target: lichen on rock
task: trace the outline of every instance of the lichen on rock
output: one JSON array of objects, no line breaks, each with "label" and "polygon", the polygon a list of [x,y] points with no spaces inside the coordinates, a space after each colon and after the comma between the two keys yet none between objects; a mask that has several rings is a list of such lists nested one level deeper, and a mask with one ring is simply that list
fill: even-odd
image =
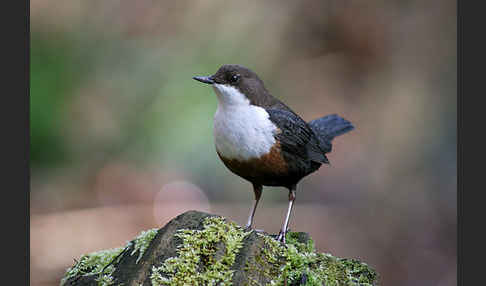
[{"label": "lichen on rock", "polygon": [[[204,228],[201,230],[181,230],[175,235],[182,239],[182,244],[178,248],[178,256],[169,258],[159,267],[154,266],[152,270],[151,281],[153,286],[164,285],[231,285],[233,270],[230,269],[234,262],[237,253],[242,246],[242,241],[249,232],[245,232],[233,222],[227,223],[222,217],[209,217],[204,220]],[[219,253],[218,249],[223,249],[223,253]]]},{"label": "lichen on rock", "polygon": [[256,265],[253,265],[253,269],[259,271],[266,270],[262,275],[266,275],[271,278],[270,285],[295,285],[318,286],[324,285],[331,286],[337,286],[341,285],[372,286],[377,279],[376,272],[360,261],[351,259],[341,259],[328,254],[316,252],[314,243],[310,238],[305,244],[298,241],[297,236],[301,233],[288,233],[286,238],[288,243],[284,246],[269,236],[262,235],[265,242],[264,249],[261,256],[256,258]]},{"label": "lichen on rock", "polygon": [[[94,274],[101,274],[96,280],[99,286],[105,286],[112,285],[112,279],[111,275],[114,270],[114,266],[109,264],[124,250],[124,247],[120,247],[111,249],[99,251],[83,255],[80,258],[75,265],[69,268],[62,279],[60,285],[64,285],[67,280],[73,277]],[[105,266],[109,265],[108,267]]]},{"label": "lichen on rock", "polygon": [[[337,286],[342,285],[371,286],[377,280],[377,274],[365,264],[357,260],[337,258],[331,255],[317,252],[312,239],[299,237],[302,233],[291,233],[286,234],[287,244],[283,245],[267,234],[257,234],[264,242],[263,247],[257,256],[251,262],[247,261],[245,269],[247,275],[248,285],[303,285],[311,286],[318,285]],[[152,285],[232,285],[233,270],[231,269],[239,250],[242,246],[244,238],[252,232],[246,232],[240,227],[219,217],[209,217],[204,220],[204,228],[200,230],[180,230],[176,235],[182,239],[182,244],[178,247],[177,256],[166,259],[161,266],[152,268],[151,281]],[[225,251],[218,256],[218,252],[221,248]],[[269,281],[263,284],[262,281]]]},{"label": "lichen on rock", "polygon": [[154,228],[146,231],[142,231],[132,242],[129,242],[134,244],[134,248],[130,255],[132,255],[139,251],[139,255],[136,261],[137,264],[141,258],[153,239],[156,236],[158,229]]},{"label": "lichen on rock", "polygon": [[222,217],[211,214],[194,211],[189,211],[173,219],[163,227],[142,232],[124,247],[100,251],[82,256],[73,267],[69,268],[60,285],[90,286],[95,285],[157,286],[162,285],[288,285],[365,286],[378,285],[378,274],[366,264],[354,259],[345,259],[336,257],[330,254],[317,252],[314,243],[308,234],[301,232],[291,232],[286,235],[287,244],[283,244],[275,240],[275,235],[248,231]]},{"label": "lichen on rock", "polygon": [[125,247],[122,247],[99,251],[83,255],[80,258],[72,267],[68,268],[60,283],[61,286],[65,284],[67,280],[75,276],[98,275],[96,279],[98,286],[106,286],[113,285],[113,279],[112,275],[115,269],[114,260],[117,259],[122,252],[132,247],[134,247],[130,255],[134,254],[138,251],[139,255],[136,261],[137,263],[143,255],[146,250],[157,233],[158,229],[151,229],[146,231],[142,231],[135,239],[126,243]]}]

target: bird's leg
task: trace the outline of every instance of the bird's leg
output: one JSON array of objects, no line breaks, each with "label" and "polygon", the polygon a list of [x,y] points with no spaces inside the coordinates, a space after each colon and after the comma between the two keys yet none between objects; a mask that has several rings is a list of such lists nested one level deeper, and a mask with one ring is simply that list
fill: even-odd
[{"label": "bird's leg", "polygon": [[250,230],[252,229],[253,221],[256,209],[262,193],[262,185],[253,184],[253,188],[255,197],[254,203],[249,215],[247,224],[245,228],[246,230]]},{"label": "bird's leg", "polygon": [[287,213],[283,224],[278,236],[277,235],[277,240],[285,244],[287,242],[286,241],[285,237],[288,230],[289,221],[291,213],[296,196],[296,187],[295,185],[290,188],[289,189],[289,203]]}]

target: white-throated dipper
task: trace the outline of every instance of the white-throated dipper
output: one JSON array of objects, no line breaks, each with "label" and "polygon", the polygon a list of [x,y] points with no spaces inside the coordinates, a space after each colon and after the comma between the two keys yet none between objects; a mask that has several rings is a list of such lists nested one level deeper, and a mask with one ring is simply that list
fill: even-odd
[{"label": "white-throated dipper", "polygon": [[255,196],[255,200],[249,216],[246,228],[251,229],[255,212],[261,195],[263,186],[279,186],[286,187],[289,191],[289,203],[287,212],[277,240],[285,243],[285,238],[294,201],[296,197],[296,185],[302,178],[319,169],[322,164],[330,164],[325,154],[331,152],[333,138],[349,131],[354,128],[350,122],[334,114],[319,118],[307,123],[287,106],[268,92],[263,82],[253,71],[240,65],[222,65],[214,75],[192,77],[198,81],[212,85],[218,99],[218,105],[214,118],[214,139],[217,153],[227,168],[236,174],[252,183]]}]

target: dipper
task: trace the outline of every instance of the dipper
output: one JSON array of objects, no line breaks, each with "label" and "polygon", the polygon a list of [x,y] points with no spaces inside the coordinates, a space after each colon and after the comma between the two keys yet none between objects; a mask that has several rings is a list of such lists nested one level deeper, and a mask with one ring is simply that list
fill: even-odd
[{"label": "dipper", "polygon": [[301,179],[319,169],[322,164],[330,164],[325,154],[331,152],[333,138],[354,129],[351,123],[335,114],[325,116],[311,121],[307,123],[287,106],[268,92],[263,82],[253,71],[240,65],[222,65],[214,75],[192,77],[198,81],[212,85],[218,99],[218,105],[214,118],[214,135],[216,151],[225,166],[234,173],[252,183],[255,197],[246,226],[247,230],[252,228],[255,211],[262,193],[262,186],[282,186],[289,190],[289,205],[283,224],[276,239],[285,243],[285,238],[293,205],[296,197],[296,186]]}]

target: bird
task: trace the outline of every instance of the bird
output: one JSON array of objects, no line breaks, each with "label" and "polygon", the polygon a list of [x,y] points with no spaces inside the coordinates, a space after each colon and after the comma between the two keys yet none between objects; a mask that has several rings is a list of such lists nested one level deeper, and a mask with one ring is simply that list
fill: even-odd
[{"label": "bird", "polygon": [[233,173],[241,177],[253,185],[254,199],[245,229],[253,230],[255,212],[262,194],[263,186],[283,187],[288,189],[288,206],[280,232],[275,238],[285,245],[291,213],[296,197],[297,185],[301,179],[318,170],[322,164],[330,164],[326,154],[332,151],[332,140],[337,136],[353,130],[354,126],[347,120],[335,114],[328,115],[307,122],[279,99],[271,95],[258,75],[250,69],[238,64],[223,64],[214,75],[206,76],[193,76],[194,80],[211,85],[217,97],[218,103],[214,117],[213,128],[214,142],[217,154],[225,166]]}]

